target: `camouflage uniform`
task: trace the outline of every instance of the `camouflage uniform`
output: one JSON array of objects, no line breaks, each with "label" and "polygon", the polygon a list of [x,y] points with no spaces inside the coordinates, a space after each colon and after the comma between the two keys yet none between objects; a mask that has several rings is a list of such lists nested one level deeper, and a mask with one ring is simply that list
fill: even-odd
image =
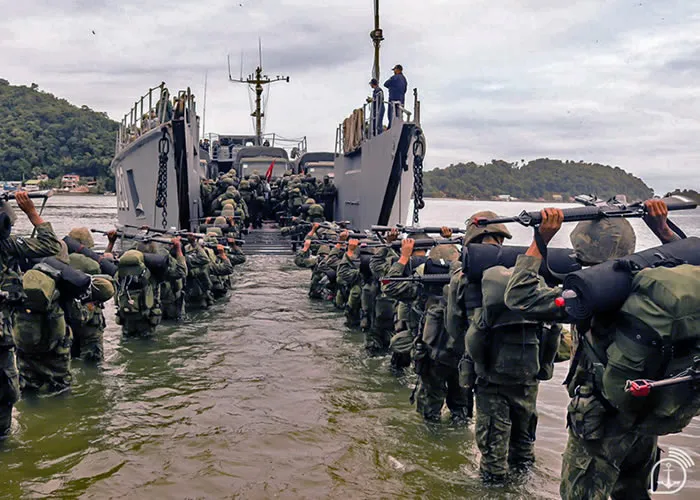
[{"label": "camouflage uniform", "polygon": [[317,190],[317,198],[324,204],[324,215],[327,220],[334,220],[334,214],[335,202],[337,195],[337,188],[336,188],[328,175],[325,175],[322,183]]},{"label": "camouflage uniform", "polygon": [[350,257],[346,252],[341,259],[338,265],[337,272],[337,279],[338,283],[347,293],[347,297],[344,310],[345,310],[346,324],[350,327],[356,327],[360,326],[361,318],[361,310],[362,303],[361,299],[362,293],[363,279],[360,273],[359,264],[359,257]]},{"label": "camouflage uniform", "polygon": [[[650,475],[657,458],[657,437],[636,432],[634,427],[635,415],[612,411],[595,381],[594,361],[582,346],[584,337],[602,353],[612,341],[610,321],[593,319],[590,327],[578,324],[573,333],[574,348],[578,351],[572,361],[567,387],[571,400],[567,413],[568,441],[563,457],[560,490],[561,497],[567,500],[620,498],[649,499]],[[567,319],[565,311],[555,305],[555,300],[562,296],[562,289],[544,286],[538,275],[541,258],[523,255],[519,257],[506,290],[506,303],[512,310],[555,321]],[[634,231],[625,219],[604,219],[599,222],[579,223],[571,238],[577,257],[582,263],[591,264],[625,256],[634,251]],[[571,426],[572,421],[580,425]]]},{"label": "camouflage uniform", "polygon": [[[397,301],[381,292],[379,280],[385,276],[394,261],[398,259],[397,253],[391,247],[382,247],[377,250],[370,260],[370,268],[372,275],[373,284],[376,289],[373,308],[374,314],[371,327],[365,334],[365,348],[372,353],[382,354],[389,348],[391,339],[394,332],[394,320]],[[392,366],[396,365],[392,354]]]},{"label": "camouflage uniform", "polygon": [[[68,300],[60,294],[56,294],[46,310],[38,311],[29,308],[19,309],[16,316],[13,333],[20,379],[21,392],[30,391],[36,392],[44,390],[51,392],[60,391],[71,385],[72,379],[70,368],[70,351],[73,338],[71,329],[67,325],[65,318],[65,311]],[[58,241],[61,249],[56,259],[65,264],[69,264],[68,250],[64,241]],[[56,280],[52,275],[49,280]]]},{"label": "camouflage uniform", "polygon": [[337,268],[343,253],[342,248],[338,245],[330,249],[327,257],[320,261],[317,267],[318,273],[324,275],[328,278],[328,283],[326,287],[328,294],[327,298],[335,303],[333,304],[340,309],[344,308],[344,300],[337,282]]},{"label": "camouflage uniform", "polygon": [[[37,232],[37,238],[18,237],[13,235],[6,239],[0,240],[0,289],[10,294],[9,300],[0,300],[0,317],[2,317],[2,331],[0,335],[0,437],[9,431],[11,421],[12,407],[19,398],[20,393],[18,372],[14,353],[13,330],[15,315],[15,307],[20,305],[22,290],[19,266],[19,262],[25,259],[46,257],[57,254],[60,249],[60,244],[50,224],[45,222],[36,226]],[[5,204],[9,211],[9,205]]]},{"label": "camouflage uniform", "polygon": [[213,284],[211,280],[211,261],[206,251],[198,242],[193,245],[188,245],[185,253],[187,276],[186,298],[185,299],[187,306],[195,309],[206,309],[210,307],[213,302],[213,296],[211,291]]},{"label": "camouflage uniform", "polygon": [[[174,266],[170,265],[174,272],[171,276],[160,284],[160,298],[162,310],[162,316],[164,320],[173,320],[178,321],[182,320],[185,310],[185,295],[184,290],[187,273],[187,266],[184,257]],[[171,249],[160,245],[156,252],[160,255],[167,255],[173,260]]]},{"label": "camouflage uniform", "polygon": [[[98,362],[103,360],[103,335],[106,324],[103,311],[104,302],[94,302],[83,303],[76,301],[71,301],[65,308],[66,320],[73,334],[73,340],[71,348],[71,357],[75,358],[79,357],[88,362]],[[81,254],[74,253],[69,256],[69,263],[73,268],[89,274],[100,274],[99,265],[93,260]]]},{"label": "camouflage uniform", "polygon": [[[159,311],[160,314],[154,316],[150,321],[146,318],[137,320],[129,319],[125,321],[120,320],[122,328],[123,334],[130,337],[149,337],[153,335],[162,317],[162,304],[160,294],[160,290],[163,284],[167,281],[183,279],[187,276],[188,265],[184,256],[180,256],[175,258],[168,254],[168,264],[167,269],[162,277],[156,277],[152,273],[150,279],[151,285],[155,293],[155,304],[152,311]],[[149,253],[143,245],[139,245],[139,251]],[[116,278],[119,283],[119,272],[117,272]],[[157,250],[152,248],[149,250]]]},{"label": "camouflage uniform", "polygon": [[[73,342],[71,348],[71,356],[75,358],[79,357],[88,362],[97,362],[102,361],[104,356],[103,337],[106,321],[104,315],[104,302],[91,302],[84,304],[74,304],[66,309],[66,319],[73,333]],[[78,253],[69,254],[69,262],[72,267],[88,274],[101,274],[99,264],[88,257]],[[87,248],[94,248],[94,241],[88,228],[74,228],[67,235],[79,242]]]},{"label": "camouflage uniform", "polygon": [[326,258],[330,252],[330,248],[326,245],[320,245],[316,256],[312,255],[310,249],[305,251],[303,250],[298,251],[295,257],[295,264],[299,267],[312,269],[312,273],[309,291],[309,298],[319,299],[324,297],[325,284],[323,279],[326,275],[321,269],[320,265]]},{"label": "camouflage uniform", "polygon": [[[382,284],[381,290],[384,295],[404,305],[404,307],[398,307],[399,310],[403,309],[405,312],[405,318],[406,326],[411,335],[411,339],[415,339],[419,334],[422,321],[425,310],[425,297],[420,295],[418,284],[410,282],[401,282],[395,281]],[[405,266],[397,260],[391,264],[385,273],[385,277],[401,277],[405,276]]]},{"label": "camouflage uniform", "polygon": [[[445,314],[449,284],[442,287],[423,285],[421,293],[427,296],[422,324],[421,334],[416,340],[416,370],[419,376],[419,384],[417,392],[417,409],[427,421],[440,421],[443,404],[448,405],[453,423],[465,423],[472,415],[472,392],[460,386],[458,367],[459,357],[449,349],[449,342],[445,322]],[[449,264],[451,274],[460,269],[459,253],[453,245],[441,245],[431,250],[429,255],[430,261]],[[419,274],[425,266],[421,266],[418,270]]]}]

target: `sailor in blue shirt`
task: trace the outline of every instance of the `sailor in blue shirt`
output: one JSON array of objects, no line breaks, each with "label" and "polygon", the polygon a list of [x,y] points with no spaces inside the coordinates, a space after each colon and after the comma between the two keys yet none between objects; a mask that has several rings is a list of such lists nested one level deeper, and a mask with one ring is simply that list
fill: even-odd
[{"label": "sailor in blue shirt", "polygon": [[393,67],[394,75],[387,80],[384,85],[389,91],[389,112],[388,116],[389,128],[391,125],[392,119],[394,114],[398,114],[397,108],[398,110],[397,101],[402,107],[405,103],[405,96],[407,89],[407,81],[403,73],[402,65],[398,64]]}]

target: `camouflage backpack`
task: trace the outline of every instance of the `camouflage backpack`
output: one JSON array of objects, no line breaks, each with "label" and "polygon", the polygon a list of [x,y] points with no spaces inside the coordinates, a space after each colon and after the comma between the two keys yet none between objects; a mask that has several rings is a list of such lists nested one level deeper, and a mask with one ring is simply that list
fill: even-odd
[{"label": "camouflage backpack", "polygon": [[66,324],[63,310],[59,304],[60,294],[57,287],[57,281],[61,273],[48,266],[39,265],[23,274],[22,282],[26,298],[18,312],[13,329],[13,340],[17,348],[27,353],[42,353],[52,351],[66,335]]},{"label": "camouflage backpack", "polygon": [[681,432],[695,416],[700,415],[700,381],[682,383],[652,389],[646,397],[635,397],[625,390],[626,382],[638,380],[660,380],[678,376],[693,366],[696,359],[700,362],[700,267],[684,264],[672,268],[662,267],[644,269],[635,276],[632,285],[632,291],[621,308],[615,330],[613,343],[607,348],[602,381],[603,396],[614,406],[624,412],[636,415],[636,429],[643,434],[660,435]]},{"label": "camouflage backpack", "polygon": [[117,322],[121,325],[123,321],[136,320],[146,320],[155,325],[159,323],[161,314],[158,301],[157,293],[151,281],[151,274],[145,263],[144,254],[136,250],[129,250],[121,256],[118,263],[116,304],[117,308]]}]

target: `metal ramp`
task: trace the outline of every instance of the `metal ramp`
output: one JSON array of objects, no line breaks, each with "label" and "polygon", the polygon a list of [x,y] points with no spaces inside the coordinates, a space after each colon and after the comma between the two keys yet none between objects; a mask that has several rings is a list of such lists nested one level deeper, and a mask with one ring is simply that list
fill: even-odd
[{"label": "metal ramp", "polygon": [[275,223],[265,222],[262,229],[250,229],[245,238],[246,243],[243,249],[246,255],[293,255],[292,245],[290,241],[282,236],[280,228]]}]

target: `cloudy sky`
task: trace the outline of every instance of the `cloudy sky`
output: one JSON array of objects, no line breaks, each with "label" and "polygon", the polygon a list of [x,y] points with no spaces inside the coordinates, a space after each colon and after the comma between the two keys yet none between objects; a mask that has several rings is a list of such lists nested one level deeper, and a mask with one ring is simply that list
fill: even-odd
[{"label": "cloudy sky", "polygon": [[[515,161],[544,157],[591,161],[619,166],[641,177],[659,192],[679,186],[700,187],[700,2],[688,0],[576,0],[381,0],[382,27],[385,35],[381,59],[382,77],[387,78],[394,63],[402,63],[411,88],[418,86],[422,102],[422,122],[428,141],[427,167],[441,167],[467,159],[483,163],[493,158]],[[232,72],[239,77],[242,53],[245,75],[256,66],[258,37],[262,37],[264,66],[269,75],[290,75],[291,82],[271,86],[266,130],[287,137],[307,136],[310,150],[333,150],[336,125],[366,98],[372,63],[372,0],[168,0],[0,0],[0,76],[15,84],[38,83],[40,88],[119,119],[145,90],[165,80],[172,92],[190,85],[202,104],[204,76],[208,71],[206,127],[208,132],[245,133],[252,131],[247,87],[228,82],[227,54],[231,54]]]}]

